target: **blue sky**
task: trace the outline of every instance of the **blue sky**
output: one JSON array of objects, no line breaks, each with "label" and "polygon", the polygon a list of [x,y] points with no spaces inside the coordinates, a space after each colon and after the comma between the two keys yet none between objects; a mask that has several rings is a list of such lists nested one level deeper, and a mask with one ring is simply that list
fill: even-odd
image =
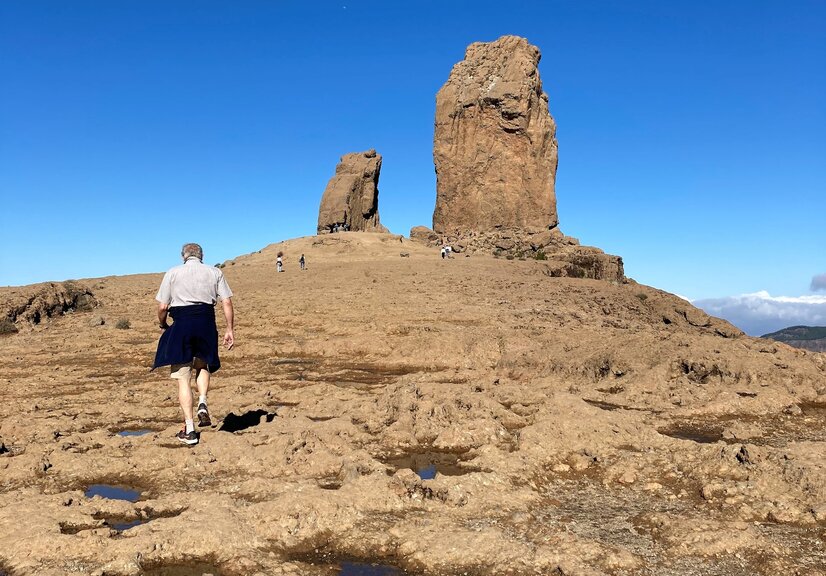
[{"label": "blue sky", "polygon": [[431,223],[435,194],[432,146],[435,94],[469,43],[521,34],[543,51],[540,72],[559,131],[558,205],[562,231],[624,258],[628,275],[644,283],[699,300],[764,292],[780,296],[818,296],[811,279],[826,272],[826,2],[704,1],[685,2],[585,1],[488,2],[294,1],[72,1],[4,0],[0,10],[0,285],[163,270],[176,263],[179,246],[188,240],[203,243],[208,263],[215,263],[283,239],[314,233],[320,196],[341,154],[375,147],[384,157],[380,186],[380,218],[393,232],[407,234],[411,226]]}]

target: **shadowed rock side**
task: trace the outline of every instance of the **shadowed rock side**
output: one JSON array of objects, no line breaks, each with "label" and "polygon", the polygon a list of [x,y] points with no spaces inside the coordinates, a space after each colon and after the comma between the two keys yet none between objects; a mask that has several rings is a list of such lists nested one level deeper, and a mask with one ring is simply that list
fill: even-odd
[{"label": "shadowed rock side", "polygon": [[337,226],[353,231],[367,231],[386,232],[387,230],[380,224],[378,206],[378,183],[382,160],[382,156],[372,149],[365,152],[347,154],[342,157],[335,174],[328,183],[321,200],[317,229],[318,233],[327,233]]},{"label": "shadowed rock side", "polygon": [[543,91],[537,67],[541,52],[521,37],[505,36],[494,42],[470,44],[464,60],[455,65],[446,83],[437,93],[434,144],[434,159],[437,177],[437,199],[433,219],[433,230],[440,232],[472,229],[486,231],[499,226],[530,229],[536,231],[555,227],[558,222],[554,187],[557,164],[556,125],[548,110],[547,96]]}]

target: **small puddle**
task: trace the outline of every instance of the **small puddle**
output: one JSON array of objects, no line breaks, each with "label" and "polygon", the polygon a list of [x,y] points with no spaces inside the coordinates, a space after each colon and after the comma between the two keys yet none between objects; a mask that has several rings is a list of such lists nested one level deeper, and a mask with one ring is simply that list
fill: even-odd
[{"label": "small puddle", "polygon": [[303,555],[292,559],[303,564],[307,568],[300,574],[311,574],[319,576],[406,576],[410,573],[408,573],[395,566],[374,562],[360,558],[344,557],[338,556],[333,553],[321,553],[317,555]]},{"label": "small puddle", "polygon": [[118,522],[107,520],[106,523],[113,529],[119,532],[122,532],[139,525],[147,523],[150,520],[148,519],[137,519],[130,521],[122,522]]},{"label": "small puddle", "polygon": [[373,564],[354,562],[341,562],[340,567],[339,576],[401,576],[405,573],[397,568],[387,565]]},{"label": "small puddle", "polygon": [[462,455],[457,453],[437,452],[430,452],[415,452],[403,454],[386,458],[384,462],[394,469],[387,472],[392,475],[396,470],[405,469],[410,469],[417,473],[422,480],[434,479],[437,473],[447,476],[458,476],[477,471],[479,469],[464,468],[459,465]]},{"label": "small puddle", "polygon": [[126,429],[117,432],[117,435],[123,437],[132,437],[141,436],[149,434],[156,432],[155,430],[149,429]]},{"label": "small puddle", "polygon": [[140,498],[142,492],[131,488],[105,484],[93,484],[88,487],[84,493],[87,498],[91,498],[95,496],[99,496],[105,498],[119,500],[123,500],[131,502],[137,502]]},{"label": "small puddle", "polygon": [[221,576],[223,573],[218,566],[209,563],[195,562],[194,563],[182,564],[157,565],[144,568],[141,574],[145,576]]}]

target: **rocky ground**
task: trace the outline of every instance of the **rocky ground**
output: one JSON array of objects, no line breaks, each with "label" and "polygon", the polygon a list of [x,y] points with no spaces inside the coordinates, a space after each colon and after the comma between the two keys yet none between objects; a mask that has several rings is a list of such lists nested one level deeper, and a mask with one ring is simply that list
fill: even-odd
[{"label": "rocky ground", "polygon": [[[235,294],[237,347],[224,355],[209,397],[216,426],[201,430],[201,444],[190,449],[173,439],[181,424],[174,386],[165,371],[149,372],[157,338],[154,297],[161,274],[82,280],[98,305],[89,312],[68,308],[33,325],[30,309],[0,341],[0,572],[13,575],[258,574],[445,574],[680,575],[826,574],[826,356],[750,337],[673,296],[643,285],[551,276],[544,261],[495,258],[481,253],[441,261],[437,251],[387,234],[345,233],[287,241],[226,263],[224,271]],[[43,287],[0,290],[0,303],[16,305]],[[275,273],[275,253],[284,251],[286,272]],[[297,260],[304,252],[309,269],[300,273]]]}]

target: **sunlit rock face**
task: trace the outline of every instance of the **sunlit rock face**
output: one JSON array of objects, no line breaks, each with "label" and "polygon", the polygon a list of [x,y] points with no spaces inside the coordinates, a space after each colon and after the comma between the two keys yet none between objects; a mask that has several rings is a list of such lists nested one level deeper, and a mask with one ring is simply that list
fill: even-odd
[{"label": "sunlit rock face", "polygon": [[434,142],[434,160],[437,177],[437,198],[432,228],[439,233],[466,230],[491,230],[499,227],[518,228],[535,231],[556,227],[558,221],[554,188],[557,163],[556,125],[549,112],[547,95],[543,91],[537,67],[540,57],[540,50],[521,37],[505,36],[492,43],[472,43],[467,49],[464,60],[455,65],[447,81],[437,94]]}]

